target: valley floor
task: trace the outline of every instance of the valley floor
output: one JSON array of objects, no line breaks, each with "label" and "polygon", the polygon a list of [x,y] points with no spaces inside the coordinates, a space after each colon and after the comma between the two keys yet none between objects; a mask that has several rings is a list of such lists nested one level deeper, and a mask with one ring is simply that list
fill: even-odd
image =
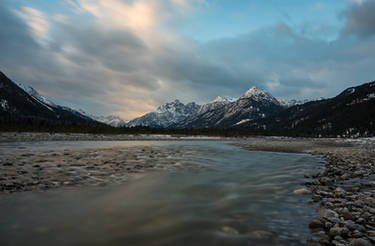
[{"label": "valley floor", "polygon": [[[272,137],[256,137],[232,143],[249,150],[300,153],[305,153],[323,156],[326,161],[324,171],[320,173],[300,174],[313,178],[312,182],[305,183],[306,189],[301,193],[310,193],[312,197],[311,202],[320,202],[317,218],[309,224],[314,233],[309,245],[373,245],[375,241],[375,139],[319,139]],[[141,148],[132,147],[122,148],[118,147],[77,149],[35,150],[17,148],[0,150],[0,192],[4,194],[21,191],[42,190],[60,187],[73,187],[87,185],[102,185],[122,183],[130,178],[134,178],[148,171],[195,169],[203,168],[198,165],[184,166],[178,165],[184,157],[184,149],[182,144],[171,148],[164,148],[160,146],[148,146]],[[176,139],[181,140],[197,139],[216,140],[223,138],[153,136],[105,135],[70,134],[21,133],[0,133],[0,144],[6,142],[60,140],[70,141],[77,140],[170,140]]]}]

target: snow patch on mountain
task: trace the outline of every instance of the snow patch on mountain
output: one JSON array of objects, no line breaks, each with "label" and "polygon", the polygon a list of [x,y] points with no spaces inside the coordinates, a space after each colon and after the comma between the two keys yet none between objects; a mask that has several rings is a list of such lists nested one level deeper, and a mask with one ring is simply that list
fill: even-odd
[{"label": "snow patch on mountain", "polygon": [[5,111],[7,111],[9,108],[8,101],[4,99],[0,100],[0,107]]},{"label": "snow patch on mountain", "polygon": [[23,84],[19,82],[14,82],[17,86],[23,90],[29,95],[33,98],[38,101],[44,106],[51,111],[54,111],[53,108],[54,107],[58,106],[50,100],[48,99],[44,96],[38,93],[33,87],[26,85]]},{"label": "snow patch on mountain", "polygon": [[175,101],[167,103],[158,107],[155,112],[151,112],[143,116],[130,121],[125,126],[132,127],[138,126],[159,127],[166,128],[184,120],[191,115],[196,113],[200,109],[200,105],[196,104],[195,102],[187,103],[186,105],[179,101],[180,100],[175,100]]},{"label": "snow patch on mountain", "polygon": [[33,87],[26,85],[23,84],[19,82],[14,82],[14,83],[28,94],[35,99],[44,104],[52,107],[56,106],[56,104],[46,97],[38,93]]},{"label": "snow patch on mountain", "polygon": [[297,105],[301,105],[306,103],[312,101],[311,99],[301,99],[303,100],[292,99],[288,101],[286,101],[282,99],[278,99],[279,102],[281,106],[288,107],[296,106]]},{"label": "snow patch on mountain", "polygon": [[251,121],[251,119],[244,119],[240,121],[235,124],[236,125],[240,125],[245,123]]},{"label": "snow patch on mountain", "polygon": [[100,116],[90,115],[90,119],[91,118],[95,120],[106,124],[115,127],[122,127],[126,125],[126,123],[121,117],[114,115],[104,116]]},{"label": "snow patch on mountain", "polygon": [[232,101],[232,99],[224,97],[218,96],[214,99],[214,100],[208,103],[201,106],[197,113],[199,115],[205,114],[206,113],[210,111],[216,110],[218,108],[223,107],[226,105],[230,104]]}]

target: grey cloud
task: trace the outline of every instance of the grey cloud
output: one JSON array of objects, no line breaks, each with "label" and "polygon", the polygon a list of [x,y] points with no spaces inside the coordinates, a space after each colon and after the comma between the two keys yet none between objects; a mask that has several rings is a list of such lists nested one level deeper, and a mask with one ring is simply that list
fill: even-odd
[{"label": "grey cloud", "polygon": [[360,4],[353,4],[348,10],[344,11],[342,15],[346,18],[346,23],[342,33],[345,34],[353,34],[362,37],[367,37],[371,36],[375,34],[375,1],[371,0],[367,0]]},{"label": "grey cloud", "polygon": [[[93,113],[108,114],[116,112],[137,110],[136,106],[113,100],[117,97],[143,99],[144,95],[142,90],[149,92],[144,100],[151,99],[160,104],[177,97],[186,101],[195,100],[201,103],[214,98],[216,95],[239,96],[250,87],[255,85],[271,91],[274,95],[287,98],[324,97],[333,96],[347,87],[375,79],[373,74],[375,50],[374,45],[375,37],[368,36],[364,39],[352,39],[344,35],[331,42],[307,36],[284,23],[281,23],[233,38],[220,39],[205,43],[200,43],[186,39],[183,44],[167,42],[157,49],[151,49],[129,30],[108,28],[99,25],[83,23],[79,25],[66,23],[54,24],[48,45],[41,45],[35,42],[27,27],[15,14],[0,3],[0,21],[7,24],[0,27],[1,52],[0,63],[3,70],[13,78],[31,85],[61,102],[70,106],[82,108]],[[164,90],[159,79],[168,84]],[[353,15],[348,15],[348,23]],[[129,86],[136,89],[129,91]],[[70,23],[75,23],[73,18]]]},{"label": "grey cloud", "polygon": [[[374,75],[369,67],[375,66],[374,53],[374,39],[356,40],[344,37],[332,42],[308,38],[284,25],[266,28],[233,38],[217,40],[207,43],[201,47],[201,51],[215,60],[223,61],[242,78],[257,78],[255,85],[268,89],[277,96],[290,98],[313,97],[328,97],[336,94],[346,87],[369,81],[374,79]],[[239,83],[236,88],[246,89],[246,85]]]}]

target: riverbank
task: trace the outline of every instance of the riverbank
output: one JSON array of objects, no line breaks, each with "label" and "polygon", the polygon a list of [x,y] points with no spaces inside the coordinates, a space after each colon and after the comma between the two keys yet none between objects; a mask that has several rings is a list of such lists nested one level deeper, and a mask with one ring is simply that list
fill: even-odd
[{"label": "riverbank", "polygon": [[257,138],[256,141],[251,141],[244,143],[238,143],[237,145],[249,150],[257,150],[281,152],[287,152],[304,153],[322,155],[325,161],[325,169],[322,173],[306,174],[307,177],[312,177],[313,181],[304,184],[312,194],[312,198],[311,202],[318,202],[319,206],[316,219],[312,220],[309,226],[313,233],[313,237],[308,243],[308,245],[343,245],[360,246],[375,245],[375,143],[374,139],[360,139],[356,140],[334,139],[303,139],[281,138]]},{"label": "riverbank", "polygon": [[64,187],[95,186],[103,186],[123,183],[130,179],[132,179],[142,176],[148,172],[163,171],[167,171],[171,172],[183,169],[194,169],[198,170],[202,168],[199,163],[183,163],[186,152],[189,152],[189,147],[185,147],[181,145],[171,146],[166,147],[160,146],[144,146],[140,147],[130,145],[123,147],[114,146],[116,147],[66,148],[47,149],[29,148],[0,148],[0,193],[9,193],[27,191],[38,191]]},{"label": "riverbank", "polygon": [[52,141],[139,141],[144,140],[148,141],[151,140],[155,141],[184,140],[229,140],[234,138],[217,137],[213,136],[198,136],[176,135],[145,134],[100,134],[78,133],[58,133],[36,132],[0,132],[0,143],[9,142],[29,142]]}]

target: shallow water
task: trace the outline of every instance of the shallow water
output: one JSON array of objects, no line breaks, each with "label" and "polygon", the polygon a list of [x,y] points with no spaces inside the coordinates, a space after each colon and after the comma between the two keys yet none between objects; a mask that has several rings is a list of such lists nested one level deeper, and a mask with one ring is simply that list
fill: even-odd
[{"label": "shallow water", "polygon": [[[178,145],[187,146],[181,166],[194,163],[208,167],[200,171],[183,171],[175,173],[153,173],[123,185],[100,188],[90,188],[75,190],[60,189],[41,193],[29,192],[14,194],[0,197],[0,245],[299,245],[304,244],[309,236],[308,222],[315,216],[315,207],[307,202],[311,197],[293,195],[292,191],[302,187],[300,184],[306,181],[302,174],[315,172],[322,167],[322,161],[319,157],[302,154],[291,154],[247,151],[223,142],[175,142],[140,141],[136,142],[47,142],[38,144],[24,143],[17,143],[10,146],[3,144],[0,148],[40,148],[45,149],[64,148],[130,146],[161,146],[168,148]],[[267,237],[259,237],[257,231],[267,231]]]}]

